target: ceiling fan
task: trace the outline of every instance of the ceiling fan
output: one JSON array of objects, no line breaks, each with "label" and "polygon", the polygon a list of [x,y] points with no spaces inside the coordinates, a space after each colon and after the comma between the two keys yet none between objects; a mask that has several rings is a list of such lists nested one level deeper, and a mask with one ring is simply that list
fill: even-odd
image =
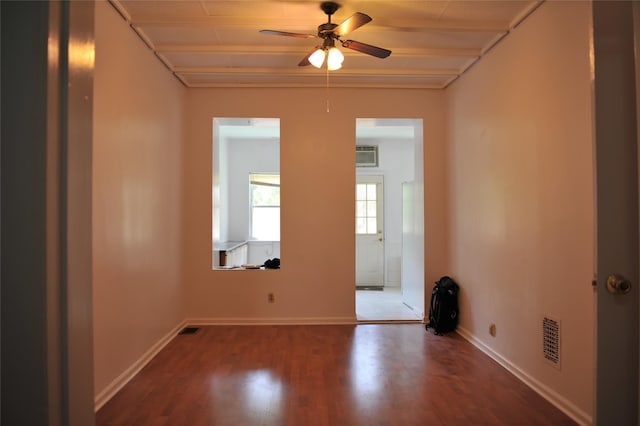
[{"label": "ceiling fan", "polygon": [[264,34],[303,38],[319,38],[323,40],[322,44],[316,47],[300,61],[299,66],[303,66],[312,65],[320,69],[324,61],[326,55],[327,59],[327,69],[334,70],[341,68],[344,57],[340,51],[335,46],[336,40],[344,47],[379,58],[385,58],[392,54],[390,50],[356,41],[352,40],[343,40],[342,37],[370,22],[372,18],[362,12],[357,12],[340,24],[331,23],[331,17],[341,6],[333,1],[325,1],[320,4],[320,8],[328,15],[328,22],[318,26],[317,34],[307,34],[295,33],[273,30],[261,30],[260,32]]}]

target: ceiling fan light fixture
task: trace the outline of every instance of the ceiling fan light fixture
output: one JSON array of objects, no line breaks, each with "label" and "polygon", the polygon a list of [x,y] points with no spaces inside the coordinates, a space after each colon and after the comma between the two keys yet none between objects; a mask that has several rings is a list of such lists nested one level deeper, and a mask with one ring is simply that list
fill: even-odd
[{"label": "ceiling fan light fixture", "polygon": [[321,68],[324,62],[325,58],[325,51],[321,48],[319,48],[313,52],[309,57],[308,59],[311,64],[315,67],[317,68]]},{"label": "ceiling fan light fixture", "polygon": [[342,63],[344,59],[344,55],[342,53],[339,49],[335,47],[331,47],[328,52],[327,59],[327,68],[332,71],[340,69],[342,67]]},{"label": "ceiling fan light fixture", "polygon": [[335,47],[336,40],[345,48],[370,55],[379,58],[385,58],[392,54],[390,50],[352,40],[342,40],[343,37],[355,30],[372,21],[371,17],[358,11],[338,25],[332,22],[332,15],[341,7],[338,3],[331,1],[323,1],[320,6],[322,10],[327,16],[327,22],[319,25],[316,35],[273,30],[259,30],[264,34],[275,35],[299,38],[318,38],[322,39],[322,45],[316,47],[298,63],[298,66],[305,66],[312,65],[317,68],[321,68],[326,58],[327,62],[327,70],[336,70],[341,69],[344,57],[341,51]]}]

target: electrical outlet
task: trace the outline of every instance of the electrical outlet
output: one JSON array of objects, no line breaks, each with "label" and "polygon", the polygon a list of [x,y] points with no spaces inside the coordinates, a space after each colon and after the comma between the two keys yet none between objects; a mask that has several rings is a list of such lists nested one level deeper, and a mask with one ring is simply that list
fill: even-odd
[{"label": "electrical outlet", "polygon": [[268,293],[268,295],[267,299],[269,303],[275,303],[275,297],[274,293]]},{"label": "electrical outlet", "polygon": [[493,323],[491,323],[489,327],[489,334],[493,337],[497,336],[496,335],[496,325]]}]

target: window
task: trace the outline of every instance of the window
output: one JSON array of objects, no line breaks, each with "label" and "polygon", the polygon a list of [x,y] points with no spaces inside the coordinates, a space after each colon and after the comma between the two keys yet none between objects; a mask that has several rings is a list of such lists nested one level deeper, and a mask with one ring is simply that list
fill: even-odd
[{"label": "window", "polygon": [[358,183],[356,186],[356,234],[376,234],[378,229],[377,222],[377,185],[374,183]]},{"label": "window", "polygon": [[250,174],[250,198],[251,212],[250,235],[252,240],[273,241],[280,241],[280,176],[275,174]]}]

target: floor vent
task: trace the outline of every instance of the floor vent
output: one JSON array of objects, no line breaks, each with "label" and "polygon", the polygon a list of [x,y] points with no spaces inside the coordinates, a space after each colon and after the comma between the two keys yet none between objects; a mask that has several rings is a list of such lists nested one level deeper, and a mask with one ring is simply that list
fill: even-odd
[{"label": "floor vent", "polygon": [[178,334],[182,335],[187,334],[194,334],[200,329],[197,327],[186,327],[182,329]]},{"label": "floor vent", "polygon": [[560,321],[546,316],[542,320],[543,342],[543,355],[546,361],[560,370],[560,340],[561,336],[560,331]]}]

